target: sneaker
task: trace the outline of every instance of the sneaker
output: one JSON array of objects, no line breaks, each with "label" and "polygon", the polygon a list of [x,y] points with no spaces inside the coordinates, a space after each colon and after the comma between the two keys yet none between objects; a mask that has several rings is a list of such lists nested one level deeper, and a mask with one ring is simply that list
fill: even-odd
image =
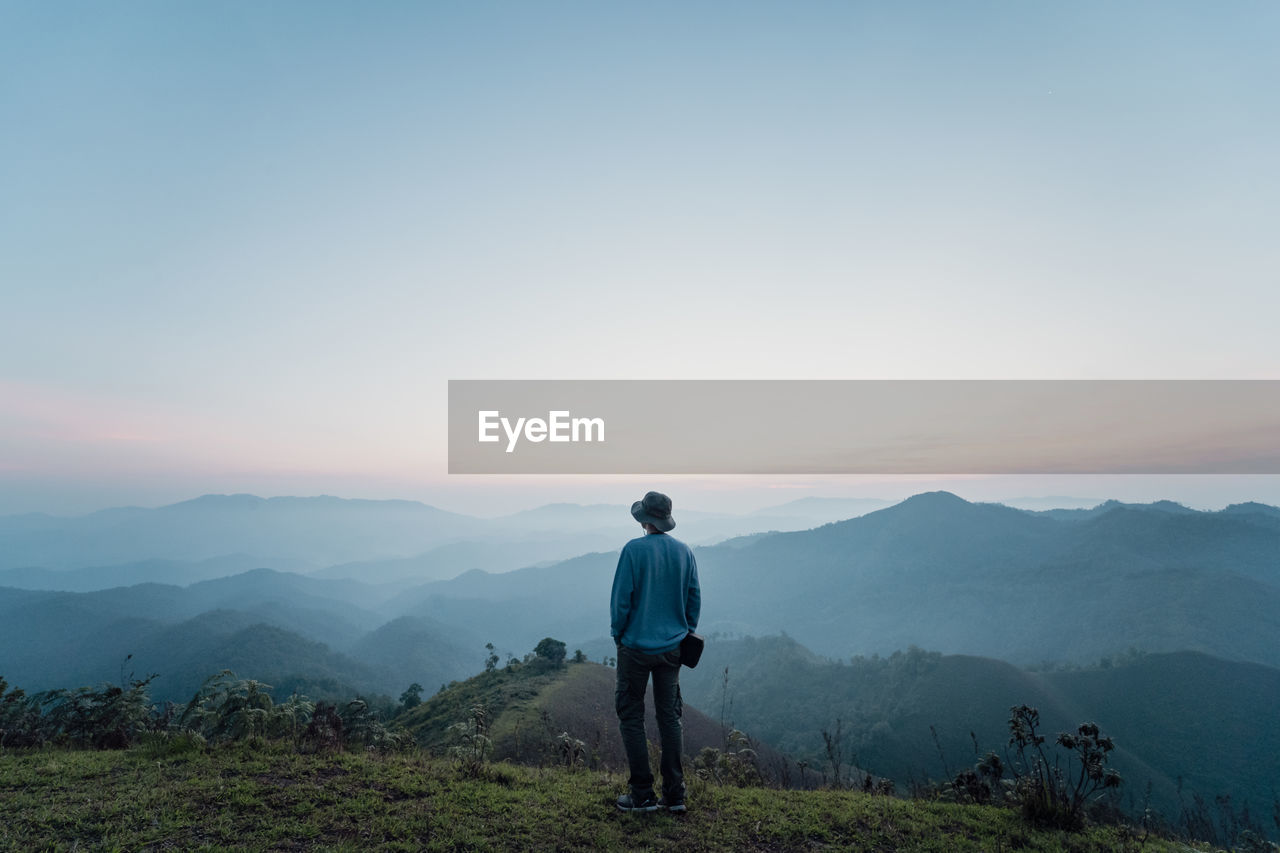
[{"label": "sneaker", "polygon": [[682,797],[678,799],[664,795],[658,802],[658,808],[665,809],[669,812],[675,814],[682,814],[688,811],[685,801]]},{"label": "sneaker", "polygon": [[618,808],[625,812],[653,812],[659,809],[659,801],[651,793],[643,798],[630,794],[625,794],[619,797],[616,802]]}]

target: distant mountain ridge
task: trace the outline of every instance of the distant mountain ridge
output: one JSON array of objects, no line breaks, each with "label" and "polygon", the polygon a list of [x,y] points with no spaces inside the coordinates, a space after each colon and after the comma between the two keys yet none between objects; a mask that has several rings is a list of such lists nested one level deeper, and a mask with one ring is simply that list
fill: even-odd
[{"label": "distant mountain ridge", "polygon": [[[1106,511],[1060,515],[967,501],[953,494],[934,491],[855,518],[800,531],[761,533],[696,550],[704,590],[703,631],[763,635],[784,631],[823,655],[886,654],[911,645],[1028,665],[1047,660],[1086,662],[1134,647],[1153,652],[1198,651],[1224,659],[1280,664],[1280,510],[1260,504],[1238,504],[1217,512],[1201,512],[1163,502],[1147,505],[1108,503]],[[417,629],[458,675],[479,667],[484,642],[493,642],[503,654],[521,654],[547,635],[588,650],[607,646],[607,601],[618,547],[636,531],[625,523],[609,550],[505,573],[468,570],[453,578],[419,585],[383,585],[258,569],[180,586],[150,583],[88,593],[28,593],[0,587],[0,672],[18,683],[59,686],[72,677],[100,679],[115,676],[115,663],[152,633],[212,610],[234,612],[350,655],[359,646],[362,658],[383,653],[359,645],[394,619],[407,616],[416,627],[387,634],[386,642],[407,650]],[[266,500],[246,495],[191,501],[237,519],[275,507],[348,506],[339,499]],[[205,568],[244,566],[252,557],[210,561]],[[380,514],[380,502],[363,502],[354,511]],[[375,679],[378,689],[400,689],[389,679]],[[79,669],[60,664],[63,658],[85,661]],[[154,576],[165,564],[140,565]]]},{"label": "distant mountain ridge", "polygon": [[[244,557],[255,567],[317,572],[327,578],[349,577],[375,583],[445,579],[471,569],[506,571],[564,559],[606,547],[636,530],[628,506],[553,504],[497,518],[482,518],[451,512],[415,501],[346,499],[329,496],[264,498],[247,494],[204,496],[153,509],[134,507],[114,508],[69,518],[30,514],[0,517],[0,585],[58,584],[60,588],[80,590],[147,581],[184,583],[208,577],[204,564]],[[707,544],[765,530],[793,530],[815,526],[848,512],[883,502],[859,500],[832,504],[800,502],[741,515],[682,510],[679,516],[695,543]],[[36,570],[81,572],[75,577],[55,578]],[[173,576],[158,576],[155,564],[168,561]],[[109,567],[96,587],[92,567]]]},{"label": "distant mountain ridge", "polygon": [[[1045,660],[1089,661],[1136,646],[1151,651],[1195,650],[1230,659],[1280,665],[1280,527],[1269,513],[1170,511],[1166,507],[1114,506],[1102,513],[1061,518],[994,504],[971,503],[949,493],[925,493],[883,510],[810,530],[768,534],[695,549],[704,592],[703,629],[760,635],[785,631],[824,655],[886,653],[911,645],[1032,664]],[[499,575],[480,572],[404,590],[385,609],[484,626],[506,645],[523,648],[548,632],[586,642],[606,634],[602,603],[607,601],[617,550]]]},{"label": "distant mountain ridge", "polygon": [[828,654],[886,653],[911,645],[1028,663],[1051,659],[1090,660],[1134,646],[1152,651],[1198,650],[1219,656],[1276,665],[1280,660],[1275,638],[1280,635],[1280,530],[1260,516],[1120,507],[1077,520],[1063,520],[995,505],[970,503],[946,492],[918,495],[889,509],[803,533],[779,534],[734,551],[703,549],[697,557],[708,589],[706,602],[722,601],[708,616],[713,621],[720,610],[749,633],[789,632],[809,646]]},{"label": "distant mountain ridge", "polygon": [[251,495],[210,495],[153,509],[132,508],[105,510],[79,517],[49,520],[25,526],[13,516],[0,523],[0,568],[37,567],[59,569],[156,559],[201,561],[233,553],[252,554],[266,566],[278,561],[303,561],[318,566],[340,561],[417,552],[485,528],[483,521],[415,502],[351,500],[326,496],[261,498]]},{"label": "distant mountain ridge", "polygon": [[[263,567],[259,558],[243,554],[231,554],[198,561],[185,561],[165,559],[151,559],[128,563],[57,570],[31,567],[0,569],[0,587],[72,592],[87,592],[121,586],[131,586],[143,583],[159,583],[182,586],[201,581],[225,577]],[[292,560],[277,560],[273,568],[283,571],[307,571],[313,568],[309,563]]]}]

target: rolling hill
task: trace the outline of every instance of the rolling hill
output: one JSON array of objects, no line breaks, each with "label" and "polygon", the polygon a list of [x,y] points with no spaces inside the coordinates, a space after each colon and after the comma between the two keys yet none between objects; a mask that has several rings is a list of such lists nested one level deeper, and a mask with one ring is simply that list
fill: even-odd
[{"label": "rolling hill", "polygon": [[[0,674],[32,691],[120,680],[122,661],[133,655],[128,667],[139,673],[159,672],[155,688],[158,698],[185,700],[191,685],[224,668],[251,667],[240,674],[265,680],[296,676],[327,680],[359,692],[389,692],[404,688],[397,670],[380,662],[392,655],[361,662],[342,654],[386,620],[356,605],[371,593],[350,581],[326,581],[263,569],[183,587],[148,583],[87,593],[41,592],[0,588]],[[451,649],[442,647],[441,674],[467,674]]]}]

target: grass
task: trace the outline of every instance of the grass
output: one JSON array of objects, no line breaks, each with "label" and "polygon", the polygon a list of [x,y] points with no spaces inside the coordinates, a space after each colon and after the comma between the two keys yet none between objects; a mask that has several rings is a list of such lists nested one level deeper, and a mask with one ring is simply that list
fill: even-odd
[{"label": "grass", "polygon": [[408,729],[423,746],[438,747],[446,744],[448,727],[458,721],[468,719],[472,705],[483,705],[488,712],[490,725],[496,728],[489,733],[495,738],[510,734],[516,718],[522,718],[541,691],[563,677],[564,671],[524,665],[513,669],[505,668],[479,674],[465,681],[451,685],[448,689],[432,697],[397,719],[397,723]]},{"label": "grass", "polygon": [[1126,829],[1107,827],[1074,834],[1030,830],[1010,810],[902,800],[850,792],[738,789],[691,782],[688,815],[625,815],[612,806],[625,781],[616,774],[492,764],[476,779],[463,777],[450,763],[418,753],[381,756],[370,754],[299,755],[287,746],[235,746],[168,753],[143,747],[117,752],[41,750],[0,753],[0,849],[9,850],[474,850],[601,850],[762,851],[818,850],[923,851],[1169,851],[1189,849],[1157,838],[1142,842]]}]

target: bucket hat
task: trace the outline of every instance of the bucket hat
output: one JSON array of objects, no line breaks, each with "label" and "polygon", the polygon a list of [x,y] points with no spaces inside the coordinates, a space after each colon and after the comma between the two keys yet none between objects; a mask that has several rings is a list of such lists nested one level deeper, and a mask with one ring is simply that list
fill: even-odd
[{"label": "bucket hat", "polygon": [[634,503],[631,509],[632,516],[639,522],[652,524],[659,530],[665,532],[672,530],[677,524],[672,517],[672,500],[664,494],[655,491],[651,491],[646,493],[643,499]]}]

